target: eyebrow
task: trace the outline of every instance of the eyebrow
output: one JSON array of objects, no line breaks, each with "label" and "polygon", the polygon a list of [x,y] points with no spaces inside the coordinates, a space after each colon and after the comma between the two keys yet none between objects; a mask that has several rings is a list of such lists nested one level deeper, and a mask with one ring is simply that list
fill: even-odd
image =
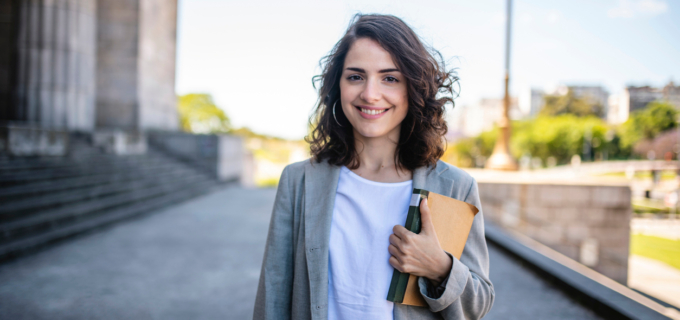
[{"label": "eyebrow", "polygon": [[[385,69],[379,70],[379,73],[398,72],[400,72],[400,70],[396,68],[393,68],[389,69]],[[348,70],[349,70],[362,73],[366,73],[366,71],[365,70],[360,68],[349,67],[345,69]]]}]

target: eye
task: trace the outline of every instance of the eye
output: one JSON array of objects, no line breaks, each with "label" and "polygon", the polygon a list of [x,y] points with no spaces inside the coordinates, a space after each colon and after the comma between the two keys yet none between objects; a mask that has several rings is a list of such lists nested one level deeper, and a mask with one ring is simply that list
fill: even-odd
[{"label": "eye", "polygon": [[347,77],[347,80],[354,81],[362,80],[360,76],[355,74],[356,75],[351,75]]},{"label": "eye", "polygon": [[400,81],[396,78],[392,76],[387,76],[385,79],[386,81],[391,82],[398,82]]}]

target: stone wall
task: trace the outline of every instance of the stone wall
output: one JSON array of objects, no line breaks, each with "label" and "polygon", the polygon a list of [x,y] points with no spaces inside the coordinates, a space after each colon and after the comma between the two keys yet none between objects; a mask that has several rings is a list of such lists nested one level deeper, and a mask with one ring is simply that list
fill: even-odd
[{"label": "stone wall", "polygon": [[631,192],[629,186],[616,186],[540,183],[498,183],[487,181],[479,181],[479,190],[485,219],[505,228],[520,232],[589,267],[625,285],[627,280],[631,211]]}]

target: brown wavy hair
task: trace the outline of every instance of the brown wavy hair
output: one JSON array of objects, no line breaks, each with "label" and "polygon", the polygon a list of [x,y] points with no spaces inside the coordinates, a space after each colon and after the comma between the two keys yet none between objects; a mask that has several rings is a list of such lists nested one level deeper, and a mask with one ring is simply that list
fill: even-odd
[{"label": "brown wavy hair", "polygon": [[312,78],[315,89],[319,83],[319,100],[309,122],[314,129],[304,140],[309,143],[313,159],[320,162],[327,158],[332,165],[344,165],[352,169],[358,168],[360,164],[352,127],[341,108],[335,110],[338,123],[334,119],[333,106],[340,101],[340,81],[346,56],[353,43],[359,38],[368,38],[374,40],[390,53],[398,68],[407,80],[408,104],[407,115],[401,124],[400,136],[395,155],[395,164],[397,168],[405,168],[411,171],[418,167],[429,165],[436,166],[436,162],[444,153],[444,136],[448,131],[444,117],[446,103],[454,104],[454,84],[459,82],[454,70],[446,70],[442,55],[436,50],[426,47],[411,28],[400,19],[391,15],[365,14],[356,14],[352,20],[345,34],[328,55],[321,59],[320,64],[323,73]]}]

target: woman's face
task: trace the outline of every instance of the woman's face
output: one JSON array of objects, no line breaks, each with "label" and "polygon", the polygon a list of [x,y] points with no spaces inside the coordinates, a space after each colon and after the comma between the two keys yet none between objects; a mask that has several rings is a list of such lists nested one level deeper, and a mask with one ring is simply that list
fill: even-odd
[{"label": "woman's face", "polygon": [[344,62],[344,68],[340,82],[340,89],[342,109],[353,127],[355,133],[367,138],[374,138],[386,136],[391,138],[396,142],[399,137],[400,124],[407,115],[408,105],[408,99],[406,79],[398,69],[392,59],[391,55],[372,39],[362,38],[355,41],[348,52]]}]

